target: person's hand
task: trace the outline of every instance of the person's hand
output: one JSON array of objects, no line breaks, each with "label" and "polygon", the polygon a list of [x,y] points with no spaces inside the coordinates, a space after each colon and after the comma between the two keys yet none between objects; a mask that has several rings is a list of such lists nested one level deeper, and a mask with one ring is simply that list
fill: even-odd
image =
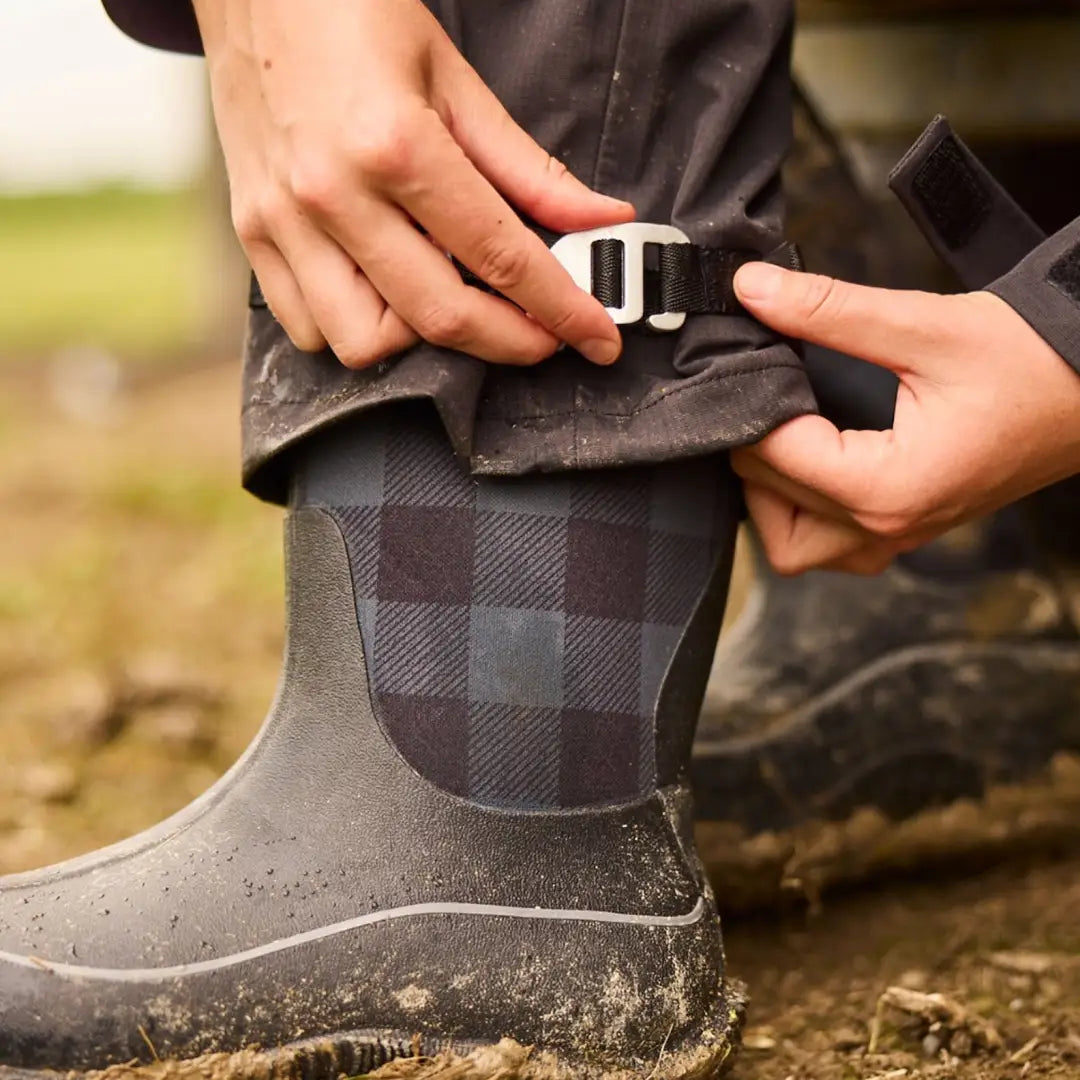
[{"label": "person's hand", "polygon": [[[580,289],[508,203],[551,230],[567,232],[633,220],[631,205],[590,191],[518,127],[419,0],[194,0],[209,67],[215,114],[230,176],[234,224],[270,307],[298,348],[314,352],[328,344],[350,368],[370,365],[423,339],[495,362],[531,365],[568,343],[596,363],[612,363],[622,347],[619,332],[598,301]],[[466,286],[444,253],[448,252],[514,303]]]},{"label": "person's hand", "polygon": [[1080,376],[1008,305],[990,293],[947,296],[866,288],[755,263],[742,269],[735,282],[740,300],[759,319],[786,336],[807,340],[886,367],[901,379],[892,431],[840,431],[821,416],[804,416],[782,426],[757,445],[734,453],[734,468],[745,480],[748,507],[770,561],[780,573],[796,574],[815,567],[861,573],[880,573],[899,552],[913,549],[957,525],[986,514],[1080,470]]}]

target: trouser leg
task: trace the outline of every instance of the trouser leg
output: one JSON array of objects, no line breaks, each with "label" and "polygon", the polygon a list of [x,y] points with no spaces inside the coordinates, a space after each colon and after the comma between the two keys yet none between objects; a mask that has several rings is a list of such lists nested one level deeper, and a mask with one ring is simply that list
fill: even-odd
[{"label": "trouser leg", "polygon": [[[530,3],[469,5],[453,0],[433,0],[432,8],[453,39],[518,122],[587,184],[634,202],[640,220],[675,224],[695,243],[767,254],[783,240],[780,166],[790,138],[790,0],[675,0],[546,0]],[[289,458],[307,434],[387,402],[424,398],[433,401],[451,446],[476,475],[518,475],[532,472],[606,468],[692,458],[752,442],[788,419],[814,410],[815,403],[799,359],[790,347],[747,316],[693,316],[677,336],[626,331],[624,356],[613,368],[598,370],[569,352],[527,371],[483,364],[459,353],[423,345],[366,372],[346,371],[329,352],[314,356],[297,352],[264,306],[252,311],[244,378],[244,476],[251,491],[276,501],[285,501]]]}]

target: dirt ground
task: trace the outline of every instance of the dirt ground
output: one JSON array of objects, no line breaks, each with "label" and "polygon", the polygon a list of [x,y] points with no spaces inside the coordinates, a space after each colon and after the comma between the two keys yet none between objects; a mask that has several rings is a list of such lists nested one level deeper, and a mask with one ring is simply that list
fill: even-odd
[{"label": "dirt ground", "polygon": [[732,969],[749,982],[751,995],[750,1024],[735,1075],[740,1080],[852,1080],[918,1077],[994,1080],[1016,1077],[1080,1077],[1080,862],[1075,858],[1027,865],[1015,862],[967,879],[890,882],[826,902],[821,914],[761,917],[728,924],[729,956]]},{"label": "dirt ground", "polygon": [[[228,364],[127,385],[113,374],[48,365],[0,373],[0,682],[4,705],[0,759],[0,871],[12,871],[67,857],[150,824],[190,799],[231,762],[252,734],[271,696],[281,640],[279,514],[241,494],[236,483],[237,375]],[[731,970],[749,984],[752,1000],[746,1047],[734,1074],[737,1080],[897,1080],[918,1077],[995,1080],[1016,1077],[1080,1077],[1080,851],[1066,847],[1031,860],[999,863],[974,874],[886,880],[823,896],[813,908],[801,905],[731,919],[727,926]]]}]

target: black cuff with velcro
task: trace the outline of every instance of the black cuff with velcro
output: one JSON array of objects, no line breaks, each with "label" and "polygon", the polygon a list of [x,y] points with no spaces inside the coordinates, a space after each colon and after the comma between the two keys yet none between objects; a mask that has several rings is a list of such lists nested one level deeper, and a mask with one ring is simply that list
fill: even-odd
[{"label": "black cuff with velcro", "polygon": [[953,131],[946,118],[938,115],[892,173],[888,183],[936,253],[955,272],[966,290],[981,289],[1013,268],[1045,238],[1041,230]]},{"label": "black cuff with velcro", "polygon": [[893,172],[890,185],[940,258],[955,272],[966,289],[990,291],[1009,304],[1071,366],[1080,373],[1080,218],[1049,239],[953,131],[944,117],[937,117]]}]

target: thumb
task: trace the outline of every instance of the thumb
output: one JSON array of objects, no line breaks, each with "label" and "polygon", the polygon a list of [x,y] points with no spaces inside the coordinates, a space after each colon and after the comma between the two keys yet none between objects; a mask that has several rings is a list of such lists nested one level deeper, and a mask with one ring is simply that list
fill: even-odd
[{"label": "thumb", "polygon": [[793,272],[765,263],[750,263],[740,269],[734,281],[739,301],[758,319],[780,333],[872,362],[898,373],[922,371],[927,363],[947,353],[956,334],[954,298],[919,292],[880,289],[856,285],[820,275]]},{"label": "thumb", "polygon": [[542,148],[515,121],[471,66],[458,55],[446,93],[446,107],[449,113],[444,119],[453,136],[479,171],[518,209],[546,228],[562,233],[633,221],[636,212],[630,203],[595,192],[575,177],[565,165]]}]

